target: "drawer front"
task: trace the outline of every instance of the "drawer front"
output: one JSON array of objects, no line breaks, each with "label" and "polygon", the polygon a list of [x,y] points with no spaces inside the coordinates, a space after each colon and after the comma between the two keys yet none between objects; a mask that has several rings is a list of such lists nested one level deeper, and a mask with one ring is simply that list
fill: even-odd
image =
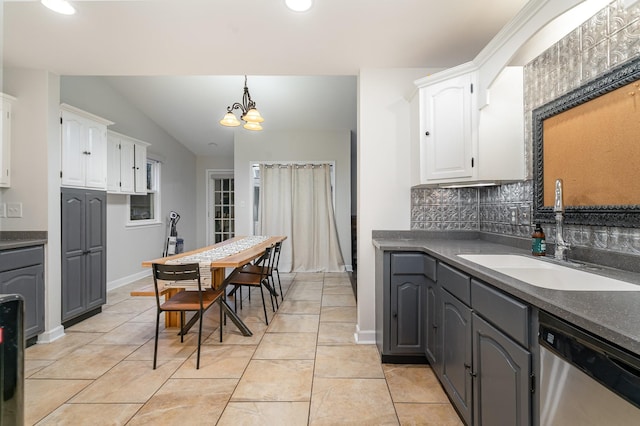
[{"label": "drawer front", "polygon": [[40,245],[38,246],[25,247],[0,251],[0,272],[8,271],[25,267],[41,264],[44,262],[44,247]]},{"label": "drawer front", "polygon": [[410,275],[421,274],[426,276],[431,280],[436,281],[436,260],[433,258],[423,253],[417,252],[393,252],[391,255],[391,271],[392,275]]},{"label": "drawer front", "polygon": [[472,307],[480,315],[488,320],[519,343],[525,347],[529,347],[529,317],[530,307],[523,303],[497,290],[474,279],[471,279],[471,293]]},{"label": "drawer front", "polygon": [[447,265],[442,263],[438,263],[437,272],[438,284],[447,290],[453,295],[470,307],[471,302],[470,283],[470,276]]}]

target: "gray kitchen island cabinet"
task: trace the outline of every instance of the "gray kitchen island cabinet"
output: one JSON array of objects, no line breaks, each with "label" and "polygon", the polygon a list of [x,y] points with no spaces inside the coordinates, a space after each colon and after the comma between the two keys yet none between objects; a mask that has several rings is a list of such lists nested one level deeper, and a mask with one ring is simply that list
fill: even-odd
[{"label": "gray kitchen island cabinet", "polygon": [[414,252],[379,252],[378,256],[383,258],[376,260],[385,265],[381,268],[382,276],[376,276],[376,340],[383,362],[420,363],[425,363],[427,294],[429,286],[435,282],[436,260],[422,253]]},{"label": "gray kitchen island cabinet", "polygon": [[25,300],[24,327],[24,335],[26,340],[33,339],[40,333],[44,331],[44,245],[37,245],[0,251],[0,294],[21,294]]}]

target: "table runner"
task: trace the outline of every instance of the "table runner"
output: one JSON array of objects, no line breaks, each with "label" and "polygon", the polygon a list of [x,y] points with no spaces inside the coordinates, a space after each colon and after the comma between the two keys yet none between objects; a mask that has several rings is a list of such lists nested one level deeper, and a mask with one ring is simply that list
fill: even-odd
[{"label": "table runner", "polygon": [[[211,286],[211,264],[212,262],[238,253],[242,251],[247,250],[265,241],[271,237],[267,236],[248,236],[239,240],[205,251],[171,260],[166,261],[166,264],[177,264],[198,263],[200,267],[201,280],[203,287]],[[164,286],[171,287],[173,283],[167,282]],[[185,282],[181,280],[180,287],[184,287]],[[193,283],[197,288],[197,283]]]}]

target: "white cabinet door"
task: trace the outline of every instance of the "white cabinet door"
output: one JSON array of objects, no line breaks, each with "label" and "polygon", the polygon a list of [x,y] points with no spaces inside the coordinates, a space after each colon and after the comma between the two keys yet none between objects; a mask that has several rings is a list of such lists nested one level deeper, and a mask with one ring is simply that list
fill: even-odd
[{"label": "white cabinet door", "polygon": [[11,135],[11,122],[12,106],[9,100],[2,97],[0,113],[0,138],[1,136],[0,145],[0,187],[10,187],[10,171]]},{"label": "white cabinet door", "polygon": [[107,180],[107,158],[106,135],[106,126],[86,120],[85,141],[86,145],[85,158],[85,186],[89,188],[106,190]]},{"label": "white cabinet door", "polygon": [[62,177],[61,182],[62,186],[107,190],[107,125],[113,123],[68,105],[63,105],[61,109],[62,127]]},{"label": "white cabinet door", "polygon": [[107,192],[119,192],[120,190],[121,177],[120,168],[120,138],[108,131],[107,140]]},{"label": "white cabinet door", "polygon": [[107,188],[108,192],[113,193],[131,194],[147,192],[146,183],[146,151],[149,144],[147,143],[113,131],[109,131],[108,134],[108,184]]},{"label": "white cabinet door", "polygon": [[147,156],[146,153],[147,149],[146,145],[140,144],[135,144],[135,192],[147,194],[147,169],[146,160]]},{"label": "white cabinet door", "polygon": [[74,113],[62,110],[62,186],[84,187],[85,183],[85,151],[85,125],[84,118]]},{"label": "white cabinet door", "polygon": [[123,138],[121,141],[120,160],[121,180],[122,183],[121,188],[121,192],[126,193],[133,193],[135,189],[135,154],[136,146],[133,141]]},{"label": "white cabinet door", "polygon": [[420,89],[421,126],[421,182],[426,183],[433,181],[473,177],[474,169],[474,133],[473,129],[474,123],[475,97],[473,93],[473,74],[467,74],[449,80],[431,85]]}]

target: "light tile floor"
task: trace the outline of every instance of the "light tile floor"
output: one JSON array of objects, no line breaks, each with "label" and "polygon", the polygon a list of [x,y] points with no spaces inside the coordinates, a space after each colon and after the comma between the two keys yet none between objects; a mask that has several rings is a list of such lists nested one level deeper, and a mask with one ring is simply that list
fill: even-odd
[{"label": "light tile floor", "polygon": [[67,329],[64,337],[50,344],[39,344],[26,349],[25,421],[27,425],[190,425],[194,424],[221,425],[462,425],[430,368],[423,365],[401,365],[381,364],[376,345],[355,345],[356,305],[347,274],[283,274],[284,301],[275,315],[269,308],[269,327],[265,325],[259,289],[252,290],[250,302],[246,290],[240,315],[254,334],[250,337],[243,337],[231,322],[223,327],[224,339],[219,343],[218,307],[214,307],[205,315],[200,370],[195,369],[197,327],[193,328],[181,344],[175,329],[161,328],[157,370],[152,369],[155,314],[154,297],[129,297],[130,290],[150,283],[150,277],[110,292],[102,313]]}]

